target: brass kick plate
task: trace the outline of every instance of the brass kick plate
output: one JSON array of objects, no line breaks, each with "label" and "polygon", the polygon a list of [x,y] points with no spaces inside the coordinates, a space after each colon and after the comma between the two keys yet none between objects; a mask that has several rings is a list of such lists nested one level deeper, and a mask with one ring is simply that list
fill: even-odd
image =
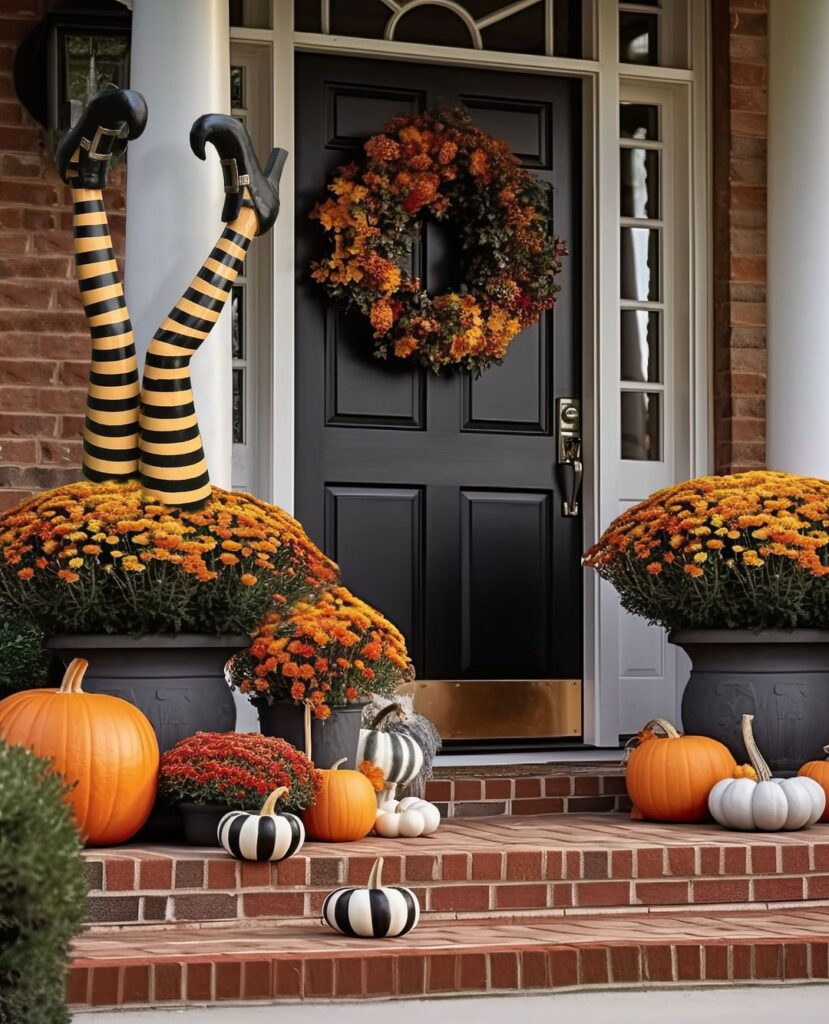
[{"label": "brass kick plate", "polygon": [[432,720],[443,740],[528,739],[539,737],[579,737],[582,733],[582,681],[576,679],[516,680],[503,679],[499,680],[417,680],[404,688],[414,697],[415,710]]}]

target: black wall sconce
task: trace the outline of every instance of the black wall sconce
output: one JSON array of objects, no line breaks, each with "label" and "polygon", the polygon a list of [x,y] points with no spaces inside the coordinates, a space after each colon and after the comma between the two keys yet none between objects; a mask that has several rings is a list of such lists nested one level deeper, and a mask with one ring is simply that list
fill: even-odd
[{"label": "black wall sconce", "polygon": [[131,12],[120,0],[65,0],[53,9],[22,43],[16,54],[14,69],[15,88],[22,103],[34,118],[51,131],[62,132],[71,127],[92,95],[109,85],[129,87]]}]

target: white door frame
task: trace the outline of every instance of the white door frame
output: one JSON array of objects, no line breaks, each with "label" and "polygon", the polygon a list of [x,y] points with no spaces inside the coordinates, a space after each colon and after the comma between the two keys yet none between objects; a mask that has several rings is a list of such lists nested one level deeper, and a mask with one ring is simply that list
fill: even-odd
[{"label": "white door frame", "polygon": [[[292,153],[294,149],[294,51],[425,62],[573,77],[583,81],[583,230],[582,234],[583,434],[587,468],[583,496],[583,540],[585,549],[620,511],[621,503],[644,498],[651,489],[710,470],[711,454],[709,251],[710,196],[708,55],[709,33],[707,0],[688,0],[686,28],[690,70],[618,63],[618,5],[615,0],[593,0],[584,4],[590,28],[589,59],[560,58],[293,32],[293,0],[273,0],[273,29],[231,28],[231,41],[262,45],[270,51],[273,71],[273,139]],[[666,390],[666,405],[672,401],[670,435],[674,438],[671,457],[657,463],[621,462],[619,444],[619,100],[623,90],[651,88],[674,104],[671,112],[687,119],[687,136],[675,153],[688,193],[675,199],[675,234],[686,270],[676,286],[685,295],[676,312],[682,316],[683,339]],[[271,494],[264,496],[291,512],[294,500],[294,285],[294,164],[289,158],[282,180],[280,216],[273,233],[272,436]],[[584,585],[584,742],[600,747],[614,747],[633,719],[622,715],[622,688],[633,667],[624,665],[623,642],[630,627],[611,588],[590,575]],[[645,646],[651,663],[637,679],[654,680],[654,692],[676,719],[679,697],[676,658],[660,636],[651,635]]]}]

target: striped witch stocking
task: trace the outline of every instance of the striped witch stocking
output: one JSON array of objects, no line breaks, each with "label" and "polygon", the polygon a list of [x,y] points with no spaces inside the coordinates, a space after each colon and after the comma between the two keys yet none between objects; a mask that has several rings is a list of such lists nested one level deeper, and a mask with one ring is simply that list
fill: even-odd
[{"label": "striped witch stocking", "polygon": [[[139,447],[138,426],[139,385],[133,331],[114,254],[101,190],[72,187],[75,265],[82,301],[92,341],[92,354],[86,405],[83,448],[83,474],[94,481],[129,478],[137,475]],[[66,176],[71,181],[73,171],[70,163]]]},{"label": "striped witch stocking", "polygon": [[195,410],[190,373],[190,361],[218,319],[243,264],[250,242],[257,233],[257,214],[251,206],[243,206],[236,217],[228,223],[206,261],[189,287],[157,331],[150,344],[145,363],[140,399],[140,475],[147,499],[186,507],[198,506],[210,496],[211,488]]}]

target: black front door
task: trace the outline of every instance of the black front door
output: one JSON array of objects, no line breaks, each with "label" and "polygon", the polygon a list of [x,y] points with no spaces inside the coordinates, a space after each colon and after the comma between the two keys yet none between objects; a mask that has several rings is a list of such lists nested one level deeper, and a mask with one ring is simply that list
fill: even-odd
[{"label": "black front door", "polygon": [[[529,692],[519,681],[580,680],[582,669],[581,520],[562,515],[563,477],[557,469],[556,397],[579,397],[578,151],[579,95],[577,83],[551,77],[301,54],[296,60],[297,300],[296,343],[296,515],[311,535],[340,564],[346,585],[382,610],[405,632],[421,680],[511,680],[516,701]],[[506,140],[528,169],[555,187],[556,231],[569,245],[556,309],[513,342],[504,363],[476,378],[450,371],[438,376],[396,360],[381,363],[372,357],[371,328],[357,315],[345,315],[309,278],[309,264],[323,249],[322,231],[308,216],[335,167],[360,156],[362,142],[394,115],[462,103],[483,130]],[[418,250],[419,274],[432,292],[458,285],[450,228],[428,223]],[[513,734],[540,740],[556,733],[548,718],[529,707]],[[472,728],[469,737],[486,738]]]}]

